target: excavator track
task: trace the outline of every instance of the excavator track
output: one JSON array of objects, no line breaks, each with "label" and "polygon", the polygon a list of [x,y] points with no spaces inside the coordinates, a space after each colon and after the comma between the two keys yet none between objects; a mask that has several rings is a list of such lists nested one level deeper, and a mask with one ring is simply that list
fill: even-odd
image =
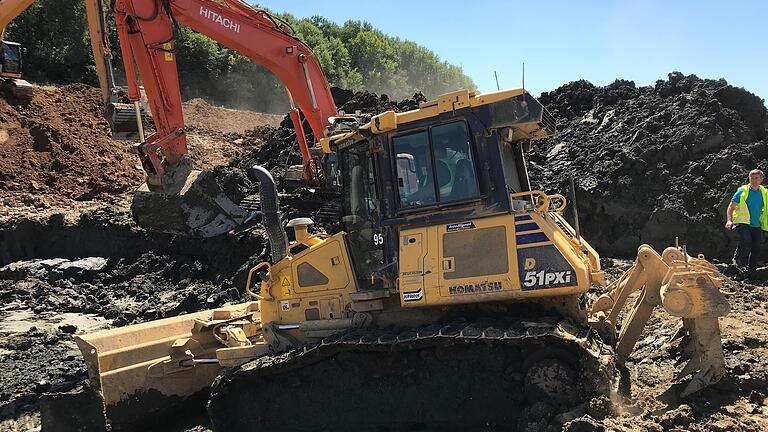
[{"label": "excavator track", "polygon": [[536,402],[549,404],[553,413],[562,412],[597,395],[610,393],[615,387],[616,372],[611,349],[602,343],[593,330],[559,319],[524,321],[486,319],[477,321],[460,321],[405,329],[385,328],[354,329],[276,356],[262,357],[218,377],[213,385],[208,410],[215,430],[239,431],[404,430],[516,430],[520,424],[526,424],[525,408]]}]

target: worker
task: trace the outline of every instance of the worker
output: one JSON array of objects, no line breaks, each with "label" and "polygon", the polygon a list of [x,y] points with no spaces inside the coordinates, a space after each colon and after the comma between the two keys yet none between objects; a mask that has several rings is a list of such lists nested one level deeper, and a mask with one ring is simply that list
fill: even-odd
[{"label": "worker", "polygon": [[768,189],[761,185],[764,177],[763,172],[757,168],[748,173],[748,184],[739,187],[730,202],[726,213],[727,219],[725,226],[728,230],[735,229],[739,235],[739,242],[734,257],[734,262],[737,266],[750,272],[756,268],[759,259],[760,245],[763,231],[768,231]]}]

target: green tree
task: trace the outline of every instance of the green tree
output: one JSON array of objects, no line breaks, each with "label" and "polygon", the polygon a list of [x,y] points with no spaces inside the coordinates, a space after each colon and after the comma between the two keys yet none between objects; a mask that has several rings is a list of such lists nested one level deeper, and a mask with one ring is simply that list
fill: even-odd
[{"label": "green tree", "polygon": [[[312,49],[330,84],[353,90],[366,90],[386,94],[395,99],[407,97],[420,90],[430,97],[461,88],[475,89],[475,85],[459,67],[449,64],[421,45],[386,35],[365,21],[347,21],[341,26],[321,16],[299,19],[284,13],[280,17],[293,27],[296,36]],[[285,112],[288,107],[287,94],[281,83],[267,70],[239,54],[181,25],[177,35],[176,50],[183,99],[202,97],[212,103],[272,112]],[[8,39],[17,41],[26,47],[24,75],[32,81],[63,84],[73,82],[98,83],[89,42],[84,4],[80,1],[38,0],[12,23],[7,34]],[[123,80],[122,63],[113,20],[110,15],[109,29],[118,83]]]}]

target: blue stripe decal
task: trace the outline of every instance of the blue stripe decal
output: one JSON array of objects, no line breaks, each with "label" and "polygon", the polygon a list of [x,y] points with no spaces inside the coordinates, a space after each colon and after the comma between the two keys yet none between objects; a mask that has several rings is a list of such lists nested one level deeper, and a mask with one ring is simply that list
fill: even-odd
[{"label": "blue stripe decal", "polygon": [[518,245],[536,243],[550,241],[544,233],[532,233],[530,234],[516,235],[516,241]]},{"label": "blue stripe decal", "polygon": [[540,229],[540,227],[534,222],[530,223],[521,224],[516,226],[515,225],[515,230],[518,232],[530,231]]},{"label": "blue stripe decal", "polygon": [[532,217],[529,215],[523,215],[519,216],[515,216],[515,220],[516,222],[523,221],[532,220]]}]

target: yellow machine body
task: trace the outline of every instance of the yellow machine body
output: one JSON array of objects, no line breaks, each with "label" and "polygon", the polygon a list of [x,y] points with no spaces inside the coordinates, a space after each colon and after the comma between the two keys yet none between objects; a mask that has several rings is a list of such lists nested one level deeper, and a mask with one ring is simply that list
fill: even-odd
[{"label": "yellow machine body", "polygon": [[399,290],[403,307],[415,307],[495,301],[518,300],[548,296],[577,295],[587,291],[593,282],[592,273],[599,273],[599,259],[591,250],[591,255],[580,254],[572,239],[574,234],[558,212],[524,212],[513,215],[505,215],[441,225],[401,230],[399,256]]},{"label": "yellow machine body", "polygon": [[[533,322],[543,310],[582,326],[589,322],[620,349],[622,361],[628,357],[654,306],[663,305],[671,314],[683,317],[700,347],[686,372],[698,372],[693,391],[719,379],[723,372],[717,317],[727,313],[727,302],[719,295],[720,275],[702,258],[691,259],[677,247],[660,256],[644,245],[634,267],[592,305],[591,315],[581,301],[590,287],[606,285],[598,254],[565,219],[566,199],[561,195],[549,195],[529,187],[525,162],[528,141],[553,135],[555,122],[542,106],[521,88],[482,95],[464,90],[446,94],[410,112],[380,114],[359,128],[321,141],[322,150],[339,154],[344,213],[341,232],[310,234],[311,219],[291,220],[295,242],[271,245],[283,254],[250,269],[245,290],[255,301],[83,336],[78,339],[94,385],[101,393],[110,416],[150,389],[168,396],[187,396],[206,388],[224,368],[234,367],[258,358],[302,349],[339,332],[391,326],[405,327],[436,324],[458,313],[493,310],[497,317],[518,319],[509,308],[522,305]],[[446,129],[454,132],[450,157],[431,153],[429,160],[414,149],[417,135],[432,153]],[[638,291],[641,297],[619,335],[617,319],[629,296]],[[445,166],[446,181],[417,163],[423,163]],[[460,178],[462,168],[474,162],[474,183]],[[450,193],[451,199],[418,200],[422,188],[438,197]],[[551,333],[573,342],[582,331]],[[452,195],[461,185],[468,191],[466,195]],[[411,144],[397,146],[410,138]]]}]

